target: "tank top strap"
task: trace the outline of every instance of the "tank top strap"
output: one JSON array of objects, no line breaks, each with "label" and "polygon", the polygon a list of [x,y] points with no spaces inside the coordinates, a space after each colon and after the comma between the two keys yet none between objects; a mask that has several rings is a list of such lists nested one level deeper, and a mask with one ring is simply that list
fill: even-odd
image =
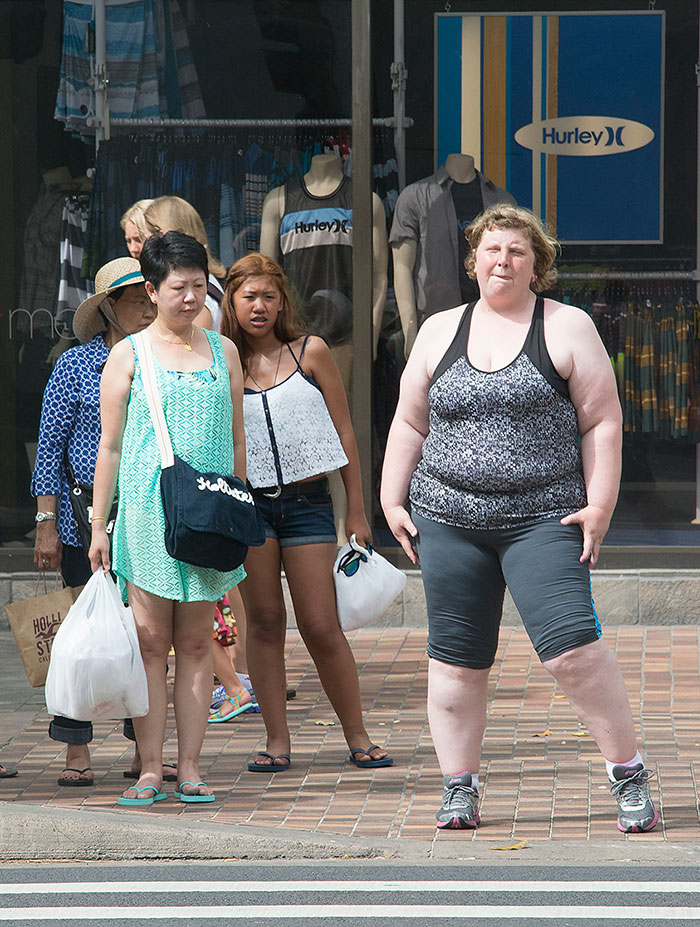
[{"label": "tank top strap", "polygon": [[544,321],[544,300],[541,296],[537,296],[533,313],[532,321],[523,347],[523,351],[542,375],[559,394],[568,399],[569,395],[568,383],[556,370],[548,351],[545,338]]},{"label": "tank top strap", "polygon": [[216,368],[226,367],[226,363],[221,338],[218,333],[205,329],[201,329],[204,331],[209,343],[212,353],[213,359],[213,363]]},{"label": "tank top strap", "polygon": [[304,354],[310,336],[308,333],[304,338],[301,349],[298,359],[292,348],[290,343],[285,343],[296,364],[298,370],[303,374],[305,374],[301,366],[301,362],[303,358]]},{"label": "tank top strap", "polygon": [[476,300],[467,305],[458,325],[454,338],[436,368],[430,381],[429,387],[433,385],[445,371],[451,367],[458,358],[466,356],[469,333],[473,311],[476,304]]}]

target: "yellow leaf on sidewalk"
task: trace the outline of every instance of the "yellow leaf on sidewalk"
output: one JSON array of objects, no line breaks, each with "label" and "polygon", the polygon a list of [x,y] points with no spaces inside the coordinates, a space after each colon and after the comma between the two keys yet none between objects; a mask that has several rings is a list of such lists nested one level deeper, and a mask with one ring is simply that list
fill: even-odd
[{"label": "yellow leaf on sidewalk", "polygon": [[565,699],[568,698],[564,695],[554,695],[554,699]]},{"label": "yellow leaf on sidewalk", "polygon": [[588,737],[590,733],[583,731],[578,731],[576,732],[572,732],[572,736],[577,737]]},{"label": "yellow leaf on sidewalk", "polygon": [[549,729],[542,732],[533,734],[532,736],[537,737],[545,737],[551,734],[551,732]]},{"label": "yellow leaf on sidewalk", "polygon": [[506,851],[514,851],[523,849],[528,847],[526,840],[521,840],[504,846],[500,846],[492,847],[491,850]]}]

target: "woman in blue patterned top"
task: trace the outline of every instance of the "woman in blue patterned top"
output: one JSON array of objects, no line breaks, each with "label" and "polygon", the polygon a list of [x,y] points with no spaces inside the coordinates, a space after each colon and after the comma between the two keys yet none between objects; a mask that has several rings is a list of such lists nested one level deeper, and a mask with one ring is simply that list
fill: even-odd
[{"label": "woman in blue patterned top", "polygon": [[[67,586],[82,586],[91,574],[87,554],[81,544],[71,506],[69,483],[64,461],[66,454],[77,481],[92,486],[100,434],[100,377],[111,348],[126,335],[142,330],[155,318],[155,309],[146,293],[139,263],[134,258],[120,258],[102,266],[96,276],[96,294],[81,303],[74,316],[73,329],[81,344],[63,353],[59,358],[49,380],[44,395],[35,468],[32,481],[32,493],[37,499],[37,525],[34,560],[40,570],[60,569]],[[88,744],[92,739],[92,723],[57,717],[50,723],[49,734],[53,739],[67,744],[66,766],[57,782],[65,786],[91,786],[93,781]],[[125,735],[131,734],[127,725]]]}]

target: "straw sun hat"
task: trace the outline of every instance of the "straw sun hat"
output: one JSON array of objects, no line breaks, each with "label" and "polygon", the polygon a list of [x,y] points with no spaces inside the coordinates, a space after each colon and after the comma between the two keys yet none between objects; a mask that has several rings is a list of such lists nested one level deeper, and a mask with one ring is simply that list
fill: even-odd
[{"label": "straw sun hat", "polygon": [[122,257],[109,262],[98,270],[95,280],[95,294],[85,300],[78,306],[73,319],[73,332],[80,342],[87,343],[99,333],[106,330],[107,324],[99,309],[100,305],[109,294],[121,287],[145,282],[141,269],[139,261],[130,257]]}]

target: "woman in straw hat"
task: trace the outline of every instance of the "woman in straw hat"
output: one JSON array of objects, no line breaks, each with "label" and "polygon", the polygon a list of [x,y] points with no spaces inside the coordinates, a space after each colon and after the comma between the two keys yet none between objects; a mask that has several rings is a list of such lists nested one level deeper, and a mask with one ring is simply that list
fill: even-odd
[{"label": "woman in straw hat", "polygon": [[[81,303],[74,315],[73,330],[81,344],[66,351],[59,358],[49,380],[44,394],[35,467],[32,482],[32,493],[37,499],[37,524],[34,560],[40,570],[61,570],[66,586],[82,586],[91,574],[87,553],[82,546],[70,502],[70,488],[65,463],[66,458],[77,481],[92,486],[101,430],[99,399],[101,374],[111,348],[125,336],[141,330],[153,321],[156,311],[146,292],[139,262],[130,256],[112,261],[101,267],[96,276],[96,293]],[[87,787],[93,784],[88,745],[92,737],[92,723],[56,717],[49,726],[50,738],[67,744],[66,766],[58,780],[61,786]],[[133,739],[133,735],[125,725],[125,735]],[[139,763],[137,755],[134,762],[137,770]]]}]

